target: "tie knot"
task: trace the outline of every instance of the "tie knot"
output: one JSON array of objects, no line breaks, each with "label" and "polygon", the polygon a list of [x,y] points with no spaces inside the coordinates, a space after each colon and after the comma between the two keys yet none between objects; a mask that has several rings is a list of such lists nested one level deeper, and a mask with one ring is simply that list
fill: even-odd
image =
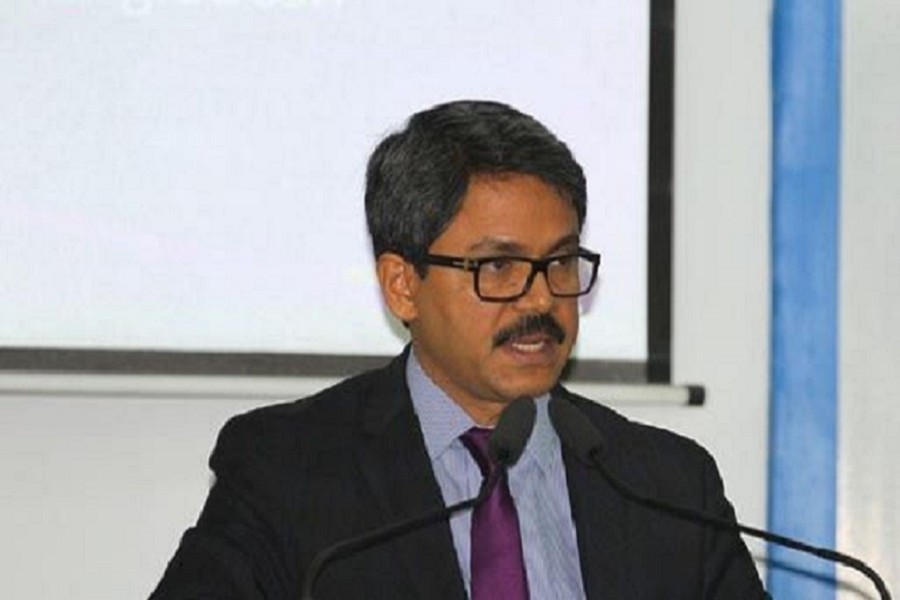
[{"label": "tie knot", "polygon": [[499,465],[491,458],[489,451],[489,441],[492,431],[491,429],[477,427],[473,427],[463,434],[460,438],[478,465],[483,477],[489,477]]}]

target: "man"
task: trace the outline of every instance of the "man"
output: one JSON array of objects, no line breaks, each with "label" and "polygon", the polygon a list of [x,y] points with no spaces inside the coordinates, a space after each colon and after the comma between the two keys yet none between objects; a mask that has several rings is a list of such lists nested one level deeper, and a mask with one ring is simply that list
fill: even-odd
[{"label": "man", "polygon": [[[315,553],[337,541],[474,496],[491,466],[478,452],[476,438],[494,425],[505,407],[525,396],[536,399],[538,418],[522,455],[495,489],[503,517],[466,512],[336,561],[325,569],[315,588],[316,598],[449,598],[676,599],[765,597],[746,547],[739,538],[644,509],[619,496],[593,468],[579,462],[555,432],[546,412],[549,401],[574,402],[607,438],[607,465],[642,493],[733,520],[713,459],[695,443],[668,432],[632,423],[606,408],[571,394],[556,383],[578,334],[578,296],[591,291],[600,257],[578,244],[586,210],[585,179],[567,147],[537,121],[507,106],[490,102],[453,102],[415,114],[403,130],[386,138],[372,154],[367,172],[366,209],[381,288],[388,309],[409,328],[411,345],[386,368],[357,376],[304,401],[257,410],[229,421],[222,432],[210,462],[217,478],[196,526],[187,531],[153,599],[293,599]],[[501,520],[504,534],[492,533]]]}]

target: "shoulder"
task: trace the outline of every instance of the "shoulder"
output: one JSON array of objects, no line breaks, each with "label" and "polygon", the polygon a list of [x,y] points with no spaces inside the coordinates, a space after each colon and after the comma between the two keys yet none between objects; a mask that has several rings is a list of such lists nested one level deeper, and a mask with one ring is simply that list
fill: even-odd
[{"label": "shoulder", "polygon": [[[703,513],[717,519],[731,522],[735,520],[734,510],[726,496],[718,469],[711,455],[699,443],[672,431],[633,421],[607,407],[562,389],[560,394],[575,404],[593,423],[605,438],[605,448],[601,458],[605,482],[611,481],[610,475],[632,490],[623,497],[635,505],[627,521],[629,544],[644,556],[646,565],[667,565],[672,576],[681,578],[677,584],[663,579],[650,580],[652,585],[658,585],[661,598],[668,589],[697,589],[697,596],[721,598],[765,598],[751,558],[740,537],[730,532],[701,527],[659,509],[663,505],[686,509]],[[602,497],[593,478],[589,484],[579,479],[583,488],[595,490],[594,499]],[[658,568],[652,575],[660,578]],[[697,558],[702,561],[699,572]]]},{"label": "shoulder", "polygon": [[607,445],[622,444],[629,448],[645,447],[693,453],[707,453],[704,449],[694,440],[670,430],[631,420],[613,409],[597,401],[575,394],[560,386],[559,394],[573,403],[600,429],[607,439]]},{"label": "shoulder", "polygon": [[405,359],[402,355],[392,360],[387,366],[350,377],[311,396],[292,401],[265,406],[231,417],[221,429],[211,461],[220,463],[231,458],[244,462],[250,454],[262,458],[278,456],[280,460],[298,457],[311,447],[321,452],[336,444],[346,444],[348,437],[359,430],[366,411],[376,398],[391,396],[402,396],[405,385],[404,371]]},{"label": "shoulder", "polygon": [[712,457],[707,450],[694,440],[670,430],[631,420],[609,407],[559,387],[560,395],[571,401],[587,416],[603,435],[605,443],[603,459],[609,467],[626,477],[635,485],[660,491],[659,486],[667,487],[671,485],[703,488],[719,479],[718,470]]}]

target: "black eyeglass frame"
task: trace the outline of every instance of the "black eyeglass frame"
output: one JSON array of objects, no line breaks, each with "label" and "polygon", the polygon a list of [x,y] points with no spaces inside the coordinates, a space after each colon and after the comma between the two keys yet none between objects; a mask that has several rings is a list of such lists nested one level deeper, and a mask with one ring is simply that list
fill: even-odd
[{"label": "black eyeglass frame", "polygon": [[[524,296],[529,292],[538,273],[543,273],[551,296],[563,298],[579,297],[588,294],[595,284],[598,274],[601,258],[600,254],[580,247],[576,252],[555,255],[540,259],[533,259],[521,256],[499,255],[474,258],[435,254],[426,254],[423,261],[427,265],[453,268],[471,272],[473,276],[473,282],[476,294],[482,301],[499,303],[515,301]],[[508,260],[512,261],[530,263],[531,271],[526,280],[521,292],[515,295],[499,297],[493,296],[486,296],[481,293],[479,271],[482,266],[499,260]],[[558,293],[554,291],[547,272],[550,264],[568,258],[582,258],[588,260],[592,265],[591,278],[584,290],[574,293]]]}]

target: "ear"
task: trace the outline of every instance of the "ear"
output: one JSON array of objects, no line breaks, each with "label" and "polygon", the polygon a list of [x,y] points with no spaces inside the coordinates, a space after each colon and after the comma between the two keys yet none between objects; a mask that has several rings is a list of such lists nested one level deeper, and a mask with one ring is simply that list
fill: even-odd
[{"label": "ear", "polygon": [[417,317],[417,309],[415,301],[415,295],[421,280],[413,265],[397,254],[393,253],[383,253],[376,260],[376,270],[383,297],[388,308],[395,317],[404,323],[408,323]]}]

